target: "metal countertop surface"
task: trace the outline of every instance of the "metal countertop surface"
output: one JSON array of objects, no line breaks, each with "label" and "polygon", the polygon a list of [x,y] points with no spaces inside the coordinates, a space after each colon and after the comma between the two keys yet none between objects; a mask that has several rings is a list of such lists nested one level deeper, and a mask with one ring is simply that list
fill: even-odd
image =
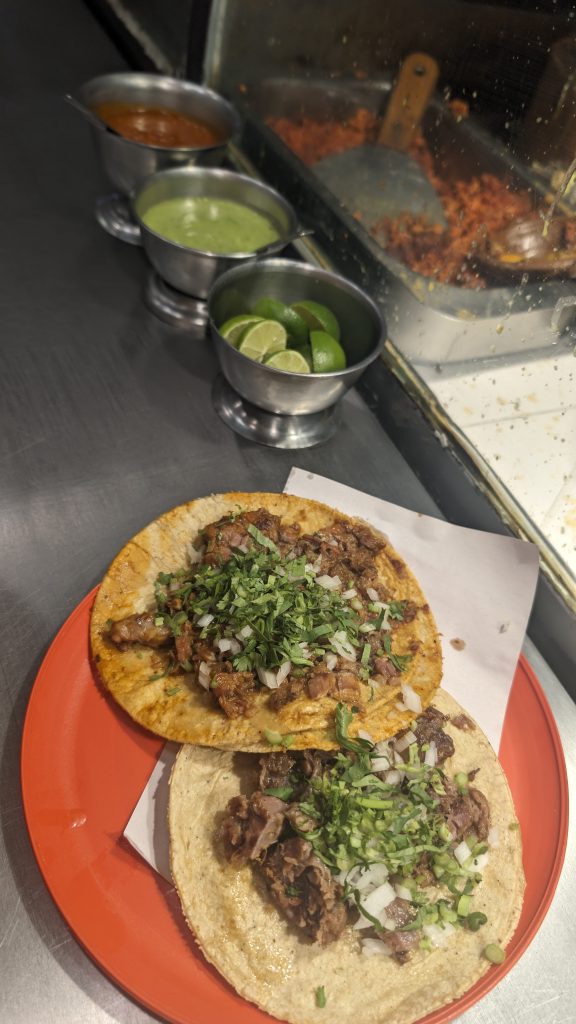
[{"label": "metal countertop surface", "polygon": [[[0,740],[1,744],[0,935],[0,1020],[9,1024],[140,1024],[155,1020],[103,975],[72,936],[48,894],[33,855],[23,817],[19,775],[20,742],[27,701],[44,654],[57,629],[80,600],[97,583],[113,555],[132,534],[164,510],[196,496],[223,490],[281,490],[292,464],[314,471],[419,511],[439,515],[434,504],[356,392],[345,398],[343,425],[333,440],[316,449],[290,453],[261,447],[239,439],[222,424],[211,407],[211,386],[218,368],[208,343],[162,325],[145,308],[141,298],[147,270],[141,251],[106,237],[93,218],[93,202],[106,188],[95,162],[87,129],[61,99],[62,94],[96,74],[123,68],[122,60],[85,7],[62,0],[57,10],[36,0],[6,0],[0,51],[0,87],[5,98],[0,111],[4,142],[0,181],[3,196],[0,367],[0,542],[2,557],[0,604]],[[565,1024],[576,1019],[576,977],[570,963],[576,948],[576,850],[572,837],[562,878],[551,910],[526,955],[497,988],[460,1019],[468,1024]],[[576,707],[529,642],[524,649],[546,692],[562,733],[572,786],[576,784]]]}]

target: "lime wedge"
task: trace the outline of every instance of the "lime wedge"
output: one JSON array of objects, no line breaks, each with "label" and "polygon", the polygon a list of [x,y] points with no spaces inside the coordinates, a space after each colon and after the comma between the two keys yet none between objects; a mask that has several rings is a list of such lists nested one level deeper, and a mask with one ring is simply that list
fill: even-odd
[{"label": "lime wedge", "polygon": [[286,349],[287,333],[283,326],[274,320],[262,319],[245,328],[237,343],[238,351],[249,358],[258,362],[263,362],[265,358]]},{"label": "lime wedge", "polygon": [[298,347],[305,344],[308,339],[308,325],[296,311],[279,300],[272,297],[263,297],[253,306],[253,313],[263,318],[275,320],[283,325],[288,335],[288,344],[293,347]]},{"label": "lime wedge", "polygon": [[310,373],[310,366],[302,354],[296,350],[290,349],[286,349],[270,356],[266,359],[265,364],[276,369],[294,373]]},{"label": "lime wedge", "polygon": [[340,343],[332,336],[324,331],[311,331],[310,336],[313,369],[315,373],[335,372],[346,368],[346,355]]},{"label": "lime wedge", "polygon": [[312,300],[302,300],[292,304],[291,308],[305,321],[311,331],[316,330],[324,331],[330,335],[338,341],[340,340],[340,327],[338,322],[332,311],[325,306]]},{"label": "lime wedge", "polygon": [[221,336],[235,346],[240,336],[246,328],[252,324],[260,321],[262,317],[252,314],[241,314],[231,318],[224,323],[218,330]]}]

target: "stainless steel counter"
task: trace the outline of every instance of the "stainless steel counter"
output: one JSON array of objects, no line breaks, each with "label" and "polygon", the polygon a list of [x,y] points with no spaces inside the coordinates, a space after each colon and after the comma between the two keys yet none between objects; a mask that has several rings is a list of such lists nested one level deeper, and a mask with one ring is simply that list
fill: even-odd
[{"label": "stainless steel counter", "polygon": [[[227,489],[281,489],[291,465],[297,464],[426,513],[438,514],[435,505],[356,393],[345,399],[343,428],[323,447],[294,454],[254,446],[230,433],[212,411],[210,392],[217,367],[208,342],[162,326],[144,308],[141,297],[147,269],[140,251],[106,237],[92,217],[92,203],[103,189],[85,128],[61,100],[61,93],[97,73],[122,68],[122,61],[86,9],[70,0],[61,0],[57,10],[39,0],[5,0],[0,45],[0,78],[5,98],[0,114],[4,143],[0,179],[3,198],[0,363],[0,544],[2,555],[0,671],[1,812],[0,877],[0,1020],[9,1024],[138,1024],[155,1019],[116,988],[83,952],[52,903],[35,862],[24,823],[19,782],[20,738],[28,697],[44,653],[59,625],[99,578],[111,557],[128,537],[163,510],[200,494]],[[533,945],[500,987],[462,1018],[469,1024],[562,1024],[574,1019],[575,978],[569,962],[576,945],[574,913],[576,852],[573,843],[552,910]],[[575,785],[576,707],[531,647],[527,650],[559,721]]]}]

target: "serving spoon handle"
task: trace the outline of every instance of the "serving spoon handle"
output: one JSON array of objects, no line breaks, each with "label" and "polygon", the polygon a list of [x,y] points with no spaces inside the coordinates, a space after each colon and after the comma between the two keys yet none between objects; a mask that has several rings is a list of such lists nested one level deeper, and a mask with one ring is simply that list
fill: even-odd
[{"label": "serving spoon handle", "polygon": [[115,135],[120,134],[103,121],[98,115],[75,97],[70,94],[64,94],[64,99],[79,112],[80,112],[91,125],[101,131],[105,131]]},{"label": "serving spoon handle", "polygon": [[283,248],[293,242],[301,238],[312,235],[314,233],[313,229],[302,229],[288,237],[278,239],[261,246],[254,250],[254,254],[258,256],[266,255],[269,251],[273,251],[277,250],[279,246]]}]

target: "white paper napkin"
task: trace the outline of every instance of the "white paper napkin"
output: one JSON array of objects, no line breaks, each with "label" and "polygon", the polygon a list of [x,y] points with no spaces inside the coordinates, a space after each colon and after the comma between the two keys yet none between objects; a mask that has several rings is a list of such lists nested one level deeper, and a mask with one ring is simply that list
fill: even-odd
[{"label": "white paper napkin", "polygon": [[[361,517],[385,534],[414,573],[434,614],[441,635],[444,664],[443,685],[475,718],[498,751],[507,703],[534,596],[538,573],[538,550],[533,544],[512,538],[464,528],[398,506],[317,475],[293,467],[285,488],[287,493],[324,502],[347,514]],[[123,833],[130,843],[157,871],[170,881],[166,815],[169,775],[178,745],[168,743]]]}]

